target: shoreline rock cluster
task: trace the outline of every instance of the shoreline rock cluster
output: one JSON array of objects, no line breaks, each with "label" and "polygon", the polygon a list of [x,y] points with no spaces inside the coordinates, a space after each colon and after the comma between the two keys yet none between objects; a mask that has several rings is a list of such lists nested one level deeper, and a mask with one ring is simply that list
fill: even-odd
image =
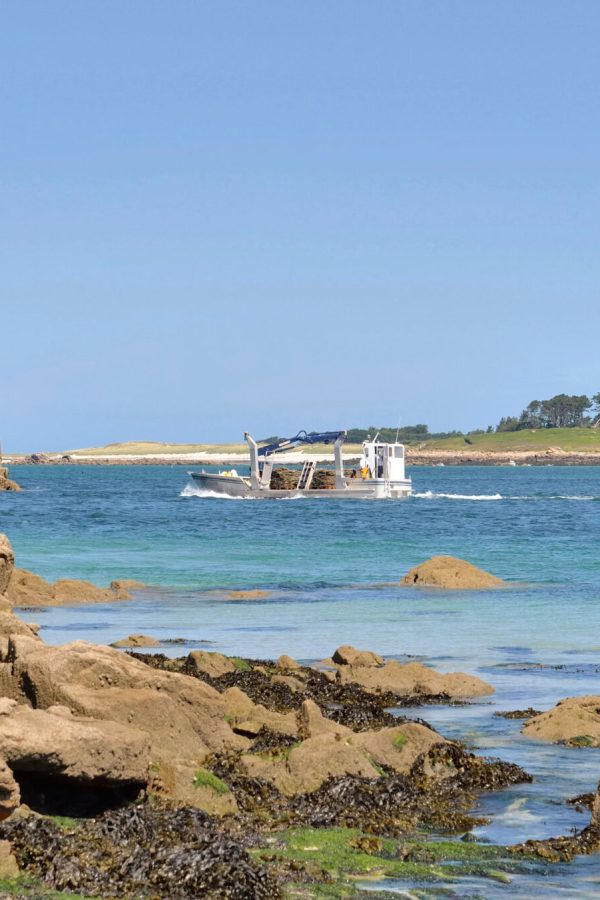
[{"label": "shoreline rock cluster", "polygon": [[[595,466],[600,464],[600,450],[576,451],[566,451],[558,446],[540,450],[497,451],[468,449],[460,450],[428,449],[422,446],[407,446],[406,451],[406,462],[408,466],[429,466],[433,465],[456,466],[464,465],[471,466],[506,466],[511,465],[536,466],[559,465]],[[199,460],[198,455],[142,454],[133,454],[97,456],[72,454],[52,454],[38,453],[11,457],[12,464],[25,465],[84,465],[89,466],[124,465],[153,465],[186,466],[203,464],[216,465],[247,465],[247,457],[242,453],[216,453],[207,454],[207,458]],[[360,459],[358,452],[355,457],[345,457],[345,464],[350,468]],[[319,462],[328,462],[327,458],[319,458]],[[274,472],[281,472],[284,468],[278,468]],[[326,475],[330,475],[329,470],[324,470]],[[284,480],[290,477],[283,475]]]},{"label": "shoreline rock cluster", "polygon": [[15,482],[9,478],[8,468],[0,466],[0,492],[6,491],[9,492],[18,492],[23,489]]},{"label": "shoreline rock cluster", "polygon": [[[432,703],[462,702],[491,694],[493,687],[472,674],[441,674],[419,663],[404,664],[343,644],[320,667],[304,666],[285,655],[276,661],[232,658],[198,649],[179,659],[116,649],[77,641],[58,647],[45,644],[35,629],[16,616],[10,598],[15,559],[7,537],[0,538],[0,821],[0,841],[9,841],[9,865],[59,890],[76,890],[99,896],[118,896],[269,898],[281,898],[285,881],[323,883],[332,873],[269,851],[291,829],[356,829],[352,838],[377,867],[385,839],[408,840],[425,827],[460,835],[482,821],[472,814],[478,793],[532,780],[518,765],[477,756],[439,733],[424,720],[400,715],[400,710]],[[598,810],[590,826],[571,847],[595,847]],[[46,816],[77,816],[67,828]],[[544,846],[516,852],[544,855]],[[151,639],[141,634],[137,646]]]}]

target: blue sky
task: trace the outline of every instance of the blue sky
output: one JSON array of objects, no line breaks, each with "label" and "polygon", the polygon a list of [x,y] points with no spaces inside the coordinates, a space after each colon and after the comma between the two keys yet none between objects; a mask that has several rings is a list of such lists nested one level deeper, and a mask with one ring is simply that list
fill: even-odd
[{"label": "blue sky", "polygon": [[8,0],[3,6],[0,39],[1,176],[0,437],[8,450],[63,449],[126,439],[201,441],[237,439],[246,428],[258,436],[310,429],[425,422],[434,430],[485,426],[555,392],[594,393],[600,390],[599,350],[600,4],[583,0],[416,0],[265,2]]}]

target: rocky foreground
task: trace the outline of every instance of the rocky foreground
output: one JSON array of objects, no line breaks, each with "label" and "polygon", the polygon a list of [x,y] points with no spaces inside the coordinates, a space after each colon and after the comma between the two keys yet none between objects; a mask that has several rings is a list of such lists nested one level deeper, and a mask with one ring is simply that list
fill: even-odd
[{"label": "rocky foreground", "polygon": [[505,762],[481,758],[442,736],[424,721],[402,714],[417,704],[463,702],[490,694],[494,688],[477,677],[461,673],[441,674],[420,664],[387,661],[376,653],[342,645],[318,667],[307,667],[284,655],[276,661],[230,658],[198,649],[175,661],[160,654],[132,653],[79,641],[59,647],[49,646],[14,611],[11,585],[16,574],[9,540],[0,536],[0,820],[0,877],[12,878],[12,896],[42,896],[51,889],[76,892],[76,896],[162,898],[276,898],[288,896],[358,896],[356,889],[342,886],[353,873],[438,880],[457,875],[456,863],[480,874],[515,870],[526,861],[563,858],[599,847],[599,800],[590,826],[578,836],[509,849],[426,839],[428,829],[464,836],[479,822],[472,811],[479,793],[531,779],[521,768]]}]

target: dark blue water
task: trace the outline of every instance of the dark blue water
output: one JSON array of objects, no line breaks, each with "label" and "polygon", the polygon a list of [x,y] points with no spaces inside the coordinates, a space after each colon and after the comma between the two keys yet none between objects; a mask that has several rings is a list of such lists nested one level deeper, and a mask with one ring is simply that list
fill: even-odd
[{"label": "dark blue water", "polygon": [[[80,638],[104,643],[138,630],[164,638],[211,641],[222,652],[261,657],[290,653],[301,659],[320,659],[343,641],[395,656],[413,654],[440,669],[476,672],[496,687],[494,698],[465,708],[433,708],[417,711],[448,736],[459,737],[480,750],[520,763],[537,777],[534,783],[482,799],[482,810],[494,820],[481,834],[500,842],[550,836],[585,824],[586,817],[564,802],[570,796],[594,789],[600,775],[600,750],[572,749],[528,741],[519,734],[520,723],[492,717],[495,710],[531,706],[544,710],[566,695],[600,693],[600,467],[460,467],[412,468],[415,497],[402,501],[349,501],[307,500],[259,501],[206,499],[196,496],[182,467],[136,466],[12,466],[11,473],[26,489],[21,495],[0,494],[0,529],[10,536],[20,564],[49,578],[80,577],[104,584],[117,577],[135,578],[154,587],[140,592],[133,601],[105,606],[47,609],[31,615],[43,624],[42,637],[53,644]],[[508,589],[483,592],[435,592],[394,585],[411,566],[436,553],[463,557],[511,582]],[[600,863],[595,859],[576,862],[539,886],[544,896],[593,896],[600,894]],[[262,588],[271,592],[265,600],[231,602],[228,590]],[[537,888],[518,878],[511,888],[493,887],[498,895],[533,896]]]}]

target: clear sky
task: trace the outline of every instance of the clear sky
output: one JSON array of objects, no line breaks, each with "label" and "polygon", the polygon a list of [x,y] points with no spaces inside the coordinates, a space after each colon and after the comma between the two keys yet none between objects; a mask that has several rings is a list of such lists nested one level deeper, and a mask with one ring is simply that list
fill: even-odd
[{"label": "clear sky", "polygon": [[315,429],[424,422],[433,430],[483,427],[557,392],[600,392],[600,223],[600,4],[595,0],[217,0],[4,0],[0,36],[0,292],[0,438],[8,450],[65,449],[127,439],[202,441],[238,439],[245,428],[260,436]]}]

